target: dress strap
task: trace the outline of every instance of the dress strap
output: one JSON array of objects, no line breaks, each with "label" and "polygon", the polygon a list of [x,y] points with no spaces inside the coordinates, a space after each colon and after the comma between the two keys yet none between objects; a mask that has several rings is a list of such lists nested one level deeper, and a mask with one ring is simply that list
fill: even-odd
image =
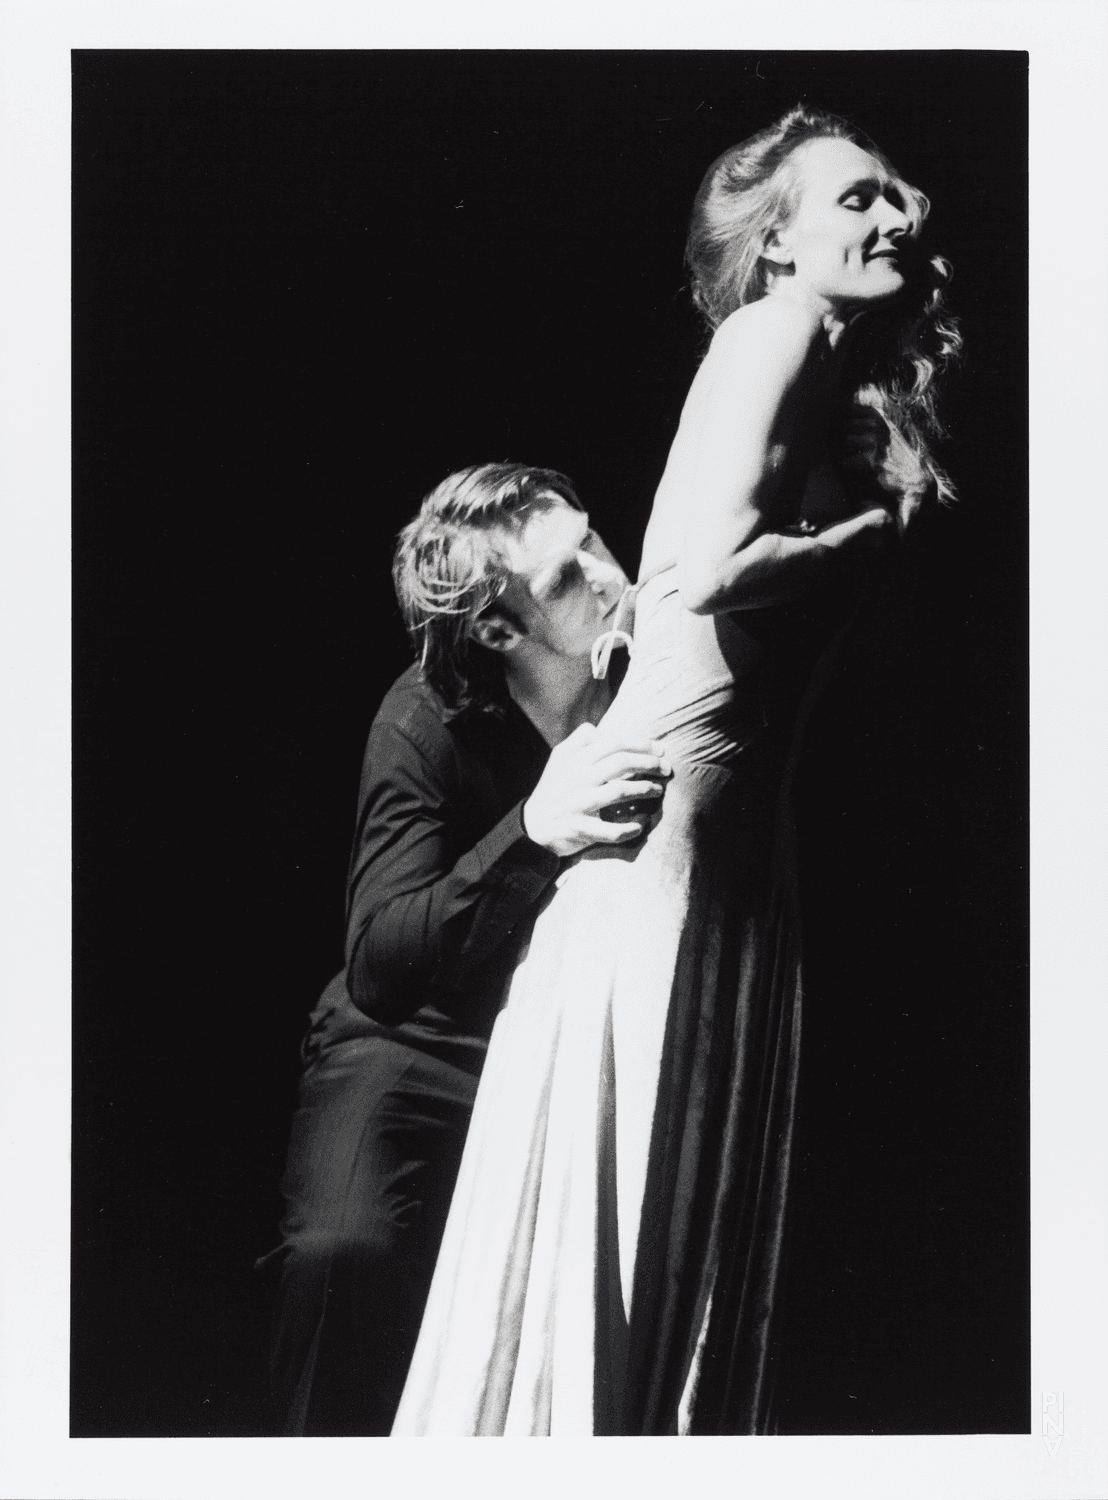
[{"label": "dress strap", "polygon": [[600,635],[593,644],[591,656],[593,678],[597,680],[606,678],[613,649],[620,644],[625,646],[629,655],[633,654],[633,637],[622,625],[627,604],[633,602],[639,590],[648,582],[676,565],[675,559],[654,568],[640,577],[637,583],[624,589],[616,608],[612,627]]},{"label": "dress strap", "polygon": [[640,576],[635,586],[636,590],[641,589],[644,585],[663,573],[677,566],[677,559],[673,558],[656,566]]},{"label": "dress strap", "polygon": [[630,586],[624,589],[617,604],[612,627],[597,637],[593,644],[591,653],[592,675],[597,681],[606,678],[613,649],[619,644],[625,645],[630,656],[634,650],[631,634],[622,628],[626,605],[636,592],[636,586]]}]

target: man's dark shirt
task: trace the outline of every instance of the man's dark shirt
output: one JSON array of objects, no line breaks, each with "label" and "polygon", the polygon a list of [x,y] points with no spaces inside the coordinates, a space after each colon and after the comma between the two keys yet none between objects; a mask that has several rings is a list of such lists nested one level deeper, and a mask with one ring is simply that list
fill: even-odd
[{"label": "man's dark shirt", "polygon": [[477,1073],[518,945],[505,941],[545,894],[561,865],[558,857],[530,841],[523,829],[521,810],[543,771],[550,748],[507,693],[491,707],[451,712],[413,666],[390,689],[373,724],[363,764],[355,839],[347,886],[346,970],[329,985],[313,1015],[313,1037],[329,1043],[381,1033]]}]

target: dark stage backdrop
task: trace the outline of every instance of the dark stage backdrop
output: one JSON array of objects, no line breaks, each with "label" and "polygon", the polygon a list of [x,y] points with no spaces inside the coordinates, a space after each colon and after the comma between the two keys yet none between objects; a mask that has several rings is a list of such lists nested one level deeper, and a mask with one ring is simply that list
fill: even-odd
[{"label": "dark stage backdrop", "polygon": [[1026,691],[1026,56],[1012,53],[82,53],[74,54],[74,1041],[72,1430],[75,1435],[233,1435],[265,1432],[265,1301],[251,1262],[274,1244],[279,1177],[306,1013],[341,960],[344,878],[363,740],[382,693],[408,660],[388,581],[392,538],[427,489],[458,465],[507,456],[566,470],[629,570],[702,343],[681,266],[693,192],[713,156],[802,98],[846,115],[866,129],[934,200],[933,239],[952,259],[968,354],[947,401],[960,506],[938,518],[872,602],[811,733],[801,792],[811,982],[782,1423],[784,1432],[1028,1431],[1029,1421]]}]

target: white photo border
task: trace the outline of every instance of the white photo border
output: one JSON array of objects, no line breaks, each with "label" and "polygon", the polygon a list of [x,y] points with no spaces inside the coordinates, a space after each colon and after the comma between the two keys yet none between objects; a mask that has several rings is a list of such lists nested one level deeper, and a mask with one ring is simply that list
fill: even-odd
[{"label": "white photo border", "polygon": [[[196,1495],[435,1495],[471,1487],[485,1495],[591,1493],[871,1496],[1073,1500],[1108,1493],[1108,1290],[1108,1176],[1103,1169],[1108,948],[1108,732],[1105,485],[1097,445],[1108,414],[1108,278],[1105,274],[1104,152],[1108,144],[1108,7],[1096,0],[780,0],[772,6],[687,0],[680,6],[573,0],[531,8],[501,0],[353,4],[180,0],[8,0],[0,13],[0,208],[4,265],[0,418],[2,686],[5,705],[0,1040],[0,1194],[6,1225],[0,1249],[0,1500],[147,1500]],[[998,49],[1030,53],[1031,314],[1032,1020],[1033,1431],[1028,1436],[711,1438],[677,1448],[672,1440],[392,1444],[378,1440],[70,1439],[68,1435],[70,1024],[69,923],[69,293],[70,49],[121,48],[423,48]],[[1042,1394],[1065,1390],[1065,1435],[1052,1456],[1040,1432]]]}]

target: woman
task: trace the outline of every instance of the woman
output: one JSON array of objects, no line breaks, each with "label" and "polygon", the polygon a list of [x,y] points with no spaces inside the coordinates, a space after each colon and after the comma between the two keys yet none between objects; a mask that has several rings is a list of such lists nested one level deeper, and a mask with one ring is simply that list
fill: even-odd
[{"label": "woman", "polygon": [[675,774],[646,838],[637,847],[589,851],[566,869],[536,925],[493,1032],[439,1263],[394,1433],[759,1432],[768,1424],[770,1333],[780,1262],[796,1091],[801,995],[786,793],[805,702],[821,655],[868,569],[929,497],[949,498],[952,487],[929,453],[935,373],[957,349],[957,334],[940,313],[946,263],[922,256],[917,241],[928,206],[862,134],[836,118],[799,108],[715,162],[697,194],[687,248],[695,299],[714,335],[688,397],[646,532],[630,671],[600,731],[630,727],[662,743]]}]

